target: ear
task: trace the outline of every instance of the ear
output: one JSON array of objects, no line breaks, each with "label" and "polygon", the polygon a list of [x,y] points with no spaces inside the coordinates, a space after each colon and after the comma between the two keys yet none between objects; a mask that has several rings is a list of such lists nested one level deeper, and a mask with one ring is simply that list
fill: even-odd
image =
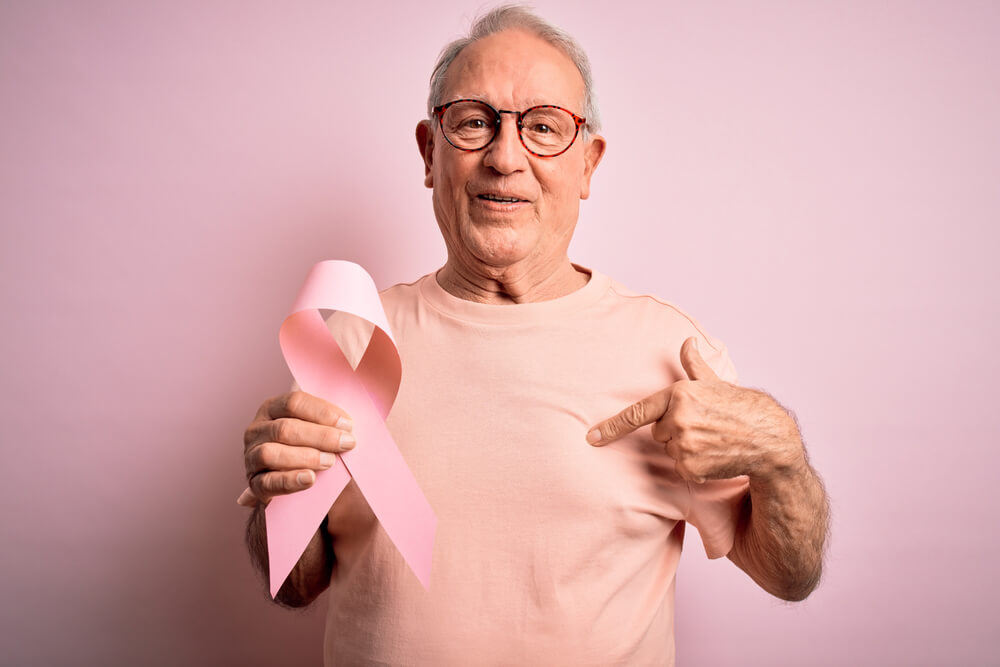
[{"label": "ear", "polygon": [[425,166],[425,178],[424,183],[427,188],[433,188],[433,179],[431,170],[433,158],[434,142],[434,134],[432,122],[428,120],[423,120],[418,123],[415,134],[418,147]]},{"label": "ear", "polygon": [[589,137],[584,148],[584,171],[581,183],[580,199],[588,199],[590,192],[590,181],[594,171],[600,162],[606,150],[606,140],[600,135],[593,134]]}]

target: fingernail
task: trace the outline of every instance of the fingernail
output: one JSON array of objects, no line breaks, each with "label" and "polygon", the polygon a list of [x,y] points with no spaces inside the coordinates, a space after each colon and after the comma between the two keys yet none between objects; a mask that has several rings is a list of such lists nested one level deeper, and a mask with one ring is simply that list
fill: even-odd
[{"label": "fingernail", "polygon": [[355,437],[350,433],[341,433],[339,437],[339,443],[341,447],[345,449],[349,449],[353,448],[356,443]]},{"label": "fingernail", "polygon": [[694,349],[696,352],[700,352],[700,351],[697,338],[693,338],[693,345]]},{"label": "fingernail", "polygon": [[248,489],[244,489],[243,491],[237,500],[237,503],[242,506],[249,506],[255,495]]},{"label": "fingernail", "polygon": [[303,486],[307,486],[311,484],[313,475],[310,471],[302,471],[297,474],[296,480],[299,484]]},{"label": "fingernail", "polygon": [[320,464],[321,468],[325,469],[329,468],[334,465],[336,461],[336,457],[334,454],[327,452],[322,452],[320,455]]},{"label": "fingernail", "polygon": [[601,433],[599,428],[594,428],[587,434],[586,438],[588,443],[593,444],[598,443],[601,439]]},{"label": "fingernail", "polygon": [[353,421],[350,419],[342,416],[337,418],[338,419],[335,425],[336,428],[346,431],[351,431],[353,427]]}]

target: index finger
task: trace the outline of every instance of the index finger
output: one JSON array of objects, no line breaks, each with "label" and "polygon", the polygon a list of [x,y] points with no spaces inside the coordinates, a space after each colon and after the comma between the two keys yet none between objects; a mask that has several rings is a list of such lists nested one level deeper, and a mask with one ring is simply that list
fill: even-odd
[{"label": "index finger", "polygon": [[337,406],[319,397],[300,391],[292,391],[273,398],[262,405],[257,416],[271,420],[290,417],[317,424],[336,427],[342,430],[350,431],[353,425],[349,415]]},{"label": "index finger", "polygon": [[587,442],[595,446],[603,446],[628,434],[643,426],[658,421],[667,411],[670,402],[671,386],[645,398],[631,405],[612,417],[600,423],[590,430],[587,435]]}]

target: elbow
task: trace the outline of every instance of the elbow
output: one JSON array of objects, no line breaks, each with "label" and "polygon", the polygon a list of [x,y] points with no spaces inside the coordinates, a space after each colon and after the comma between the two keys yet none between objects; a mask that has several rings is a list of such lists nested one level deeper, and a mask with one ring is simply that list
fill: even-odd
[{"label": "elbow", "polygon": [[787,575],[769,585],[764,587],[769,593],[786,602],[801,602],[808,598],[817,587],[821,578],[821,567],[806,573],[800,573],[796,576]]},{"label": "elbow", "polygon": [[286,608],[299,609],[307,607],[313,603],[329,586],[329,575],[309,576],[303,573],[300,568],[295,568],[280,588],[273,601]]}]

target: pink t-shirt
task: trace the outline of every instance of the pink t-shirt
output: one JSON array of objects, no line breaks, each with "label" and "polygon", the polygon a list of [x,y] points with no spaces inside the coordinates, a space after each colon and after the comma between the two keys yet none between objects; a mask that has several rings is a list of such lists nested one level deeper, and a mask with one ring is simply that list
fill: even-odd
[{"label": "pink t-shirt", "polygon": [[[538,303],[498,306],[460,300],[444,291],[432,275],[384,291],[382,297],[403,362],[402,384],[387,423],[438,519],[430,591],[425,590],[407,567],[352,481],[328,514],[337,562],[331,581],[324,650],[327,665],[673,665],[674,582],[686,521],[697,526],[709,558],[724,556],[732,546],[737,515],[748,484],[745,478],[696,485],[683,482],[648,427],[603,448],[593,448],[584,440],[589,427],[684,376],[678,353],[684,339],[695,334],[705,360],[725,379],[735,382],[735,372],[723,345],[708,337],[690,317],[665,301],[631,292],[595,271],[586,286],[562,298]],[[364,347],[363,333],[334,316],[330,327],[348,348]]]}]

